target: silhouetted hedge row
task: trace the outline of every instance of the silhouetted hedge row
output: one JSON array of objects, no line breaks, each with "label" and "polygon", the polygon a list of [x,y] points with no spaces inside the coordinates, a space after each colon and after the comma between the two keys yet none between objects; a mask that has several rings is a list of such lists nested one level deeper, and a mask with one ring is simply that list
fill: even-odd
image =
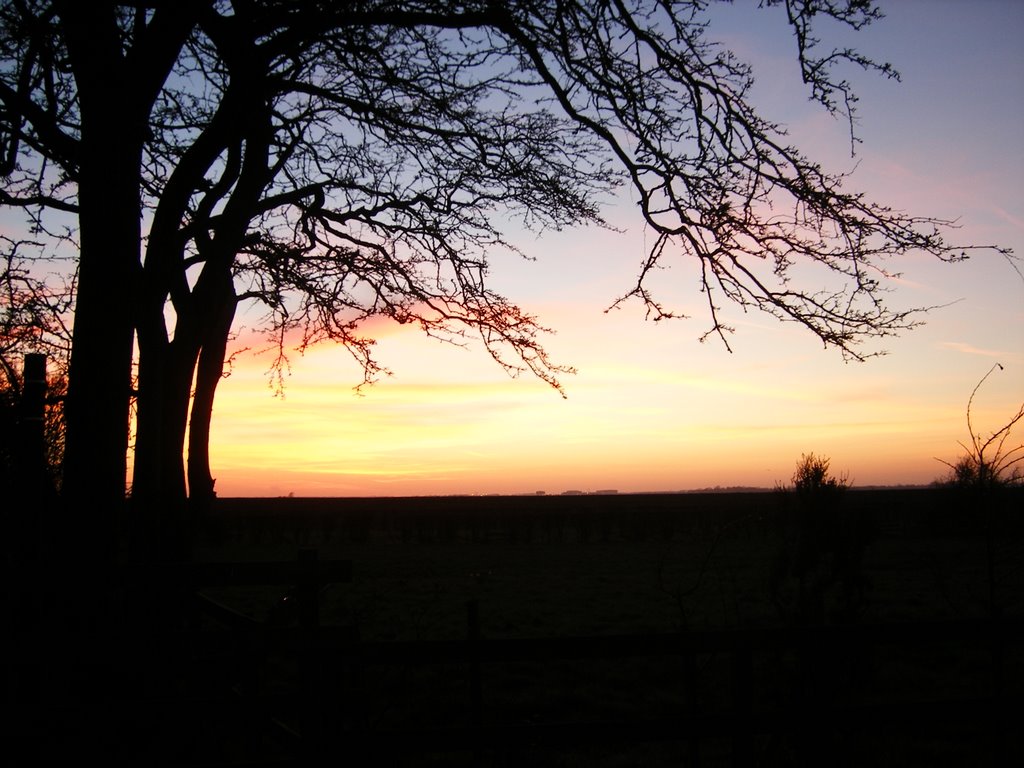
[{"label": "silhouetted hedge row", "polygon": [[[299,544],[379,541],[417,543],[579,543],[712,538],[725,529],[730,537],[754,537],[777,534],[793,497],[782,490],[761,492],[615,495],[367,498],[219,498],[202,528],[205,534],[223,540],[258,544],[285,540]],[[1019,530],[1024,489],[1007,489],[998,493],[980,494],[961,489],[929,488],[919,489],[850,490],[837,500],[847,516],[858,517],[881,535],[953,535],[984,531],[988,524]]]}]

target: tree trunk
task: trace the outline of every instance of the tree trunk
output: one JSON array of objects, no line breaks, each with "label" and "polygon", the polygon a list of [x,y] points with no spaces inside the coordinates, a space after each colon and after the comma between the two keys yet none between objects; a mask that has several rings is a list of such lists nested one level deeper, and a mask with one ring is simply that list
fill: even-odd
[{"label": "tree trunk", "polygon": [[[141,547],[160,559],[180,560],[189,558],[193,511],[198,511],[213,496],[208,456],[208,441],[214,392],[221,375],[236,302],[231,272],[221,264],[207,263],[189,301],[179,305],[172,342],[168,342],[161,320],[150,314],[150,322],[140,325],[140,355],[136,445],[132,501],[146,510],[146,519],[136,520]],[[184,454],[186,427],[189,421],[190,400],[193,418],[189,434],[189,494],[199,502],[197,510],[187,504]]]},{"label": "tree trunk", "polygon": [[83,126],[80,145],[82,157],[78,185],[80,251],[75,316],[66,408],[67,425],[63,493],[69,504],[69,518],[65,522],[71,541],[97,557],[113,555],[114,527],[124,501],[133,346],[133,298],[137,283],[141,239],[140,192],[141,134],[138,125],[119,119],[124,111],[116,78],[106,88],[82,89]]},{"label": "tree trunk", "polygon": [[204,338],[198,364],[189,430],[188,471],[189,497],[196,511],[202,513],[206,511],[215,495],[209,457],[209,442],[215,391],[223,375],[227,344],[238,301],[229,274],[223,288],[223,295],[218,312],[204,330]]},{"label": "tree trunk", "polygon": [[193,26],[198,7],[185,4],[158,9],[145,25],[136,24],[131,33],[140,38],[125,46],[116,6],[55,0],[76,83],[82,128],[78,146],[79,268],[66,412],[67,424],[63,487],[68,516],[58,524],[73,548],[94,559],[113,557],[117,526],[125,497],[130,397],[135,323],[141,298],[141,156],[152,106]]},{"label": "tree trunk", "polygon": [[[261,90],[252,88],[250,71],[240,65],[214,118],[180,159],[165,187],[153,220],[144,266],[144,304],[138,321],[140,366],[133,504],[141,501],[150,515],[156,510],[162,521],[145,534],[163,555],[186,555],[192,526],[186,496],[184,445],[193,381],[198,389],[190,451],[197,458],[189,476],[190,494],[205,503],[212,497],[212,478],[209,471],[208,442],[213,395],[223,368],[225,350],[236,303],[231,267],[268,178],[268,153],[274,127]],[[185,241],[179,228],[184,218],[210,216],[211,209],[189,210],[193,195],[203,190],[208,170],[226,150],[242,161],[237,165],[229,161],[222,187],[212,199],[231,190],[215,220],[198,224],[206,234],[193,240],[204,264],[191,289],[185,288]],[[175,314],[173,334],[169,334],[162,314],[169,295],[173,299]]]},{"label": "tree trunk", "polygon": [[147,560],[178,560],[184,557],[188,539],[184,519],[186,496],[183,456],[185,430],[192,379],[198,351],[183,332],[171,343],[154,338],[140,330],[139,391],[136,418],[136,439],[132,489],[133,520],[135,548],[147,553]]}]

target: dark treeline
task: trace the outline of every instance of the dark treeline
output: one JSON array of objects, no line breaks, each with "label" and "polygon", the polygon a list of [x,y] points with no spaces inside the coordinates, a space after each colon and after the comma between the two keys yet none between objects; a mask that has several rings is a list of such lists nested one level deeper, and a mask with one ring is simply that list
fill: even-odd
[{"label": "dark treeline", "polygon": [[[777,532],[793,495],[780,491],[759,492],[542,496],[457,496],[366,498],[220,498],[203,534],[240,543],[281,540],[329,543],[346,541],[499,542],[575,542],[668,539],[691,537],[710,538],[725,531],[731,536],[752,536]],[[903,533],[944,535],[983,532],[991,522],[991,512],[1004,513],[1021,506],[1022,489],[1007,489],[997,496],[980,498],[969,490],[946,488],[857,490],[844,494],[840,503],[845,514],[861,520],[878,535]],[[999,514],[1000,529],[1021,527],[1020,515]]]}]

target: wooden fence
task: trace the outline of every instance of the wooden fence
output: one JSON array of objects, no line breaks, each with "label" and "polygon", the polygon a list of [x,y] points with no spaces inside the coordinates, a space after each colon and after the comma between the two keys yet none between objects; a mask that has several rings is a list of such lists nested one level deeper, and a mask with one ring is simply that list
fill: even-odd
[{"label": "wooden fence", "polygon": [[[827,745],[815,741],[826,725],[840,723],[851,732],[871,733],[886,727],[932,734],[967,725],[978,734],[978,764],[1005,765],[1010,751],[1020,690],[1022,619],[995,618],[904,624],[745,629],[638,635],[519,639],[483,638],[476,603],[467,605],[467,638],[456,641],[365,642],[352,627],[320,626],[316,599],[324,584],[349,580],[350,563],[318,561],[315,552],[303,552],[297,561],[281,563],[189,564],[159,572],[128,571],[127,576],[183,588],[195,597],[184,625],[158,634],[124,627],[69,646],[66,638],[22,635],[16,653],[41,659],[50,654],[101,655],[142,678],[165,665],[159,688],[131,684],[104,700],[99,713],[78,711],[81,740],[110,729],[115,751],[139,750],[166,764],[239,766],[429,764],[428,755],[448,755],[446,764],[489,765],[528,748],[531,754],[599,745],[669,742],[679,745],[685,766],[709,763],[704,745],[725,744],[732,765],[753,765],[763,736],[786,736],[798,745],[799,764],[827,764]],[[553,665],[565,661],[627,659],[636,657],[674,657],[682,662],[682,708],[655,717],[592,721],[526,722],[504,721],[488,707],[488,669],[503,664]],[[842,702],[803,688],[794,680],[790,701],[768,708],[758,704],[758,672],[765,660],[790,654],[806,667],[880,647],[923,648],[943,642],[984,655],[985,685],[965,695]],[[367,717],[367,700],[382,668],[459,669],[465,715],[449,726],[371,725]],[[204,587],[249,584],[287,585],[297,608],[278,623],[260,622],[201,594]],[[704,707],[697,697],[698,658],[726,658],[728,696],[719,707]],[[78,762],[78,747],[51,756],[53,762]],[[49,720],[63,708],[43,698],[40,712]],[[190,747],[163,751],[157,741],[176,738]]]},{"label": "wooden fence", "polygon": [[[172,566],[133,565],[119,569],[122,610],[115,626],[68,627],[38,611],[35,620],[6,627],[4,655],[11,667],[4,691],[13,713],[2,722],[6,743],[20,745],[12,751],[30,756],[30,763],[82,765],[83,755],[94,751],[101,759],[163,765],[267,764],[267,755],[218,743],[227,740],[272,745],[269,763],[311,757],[313,748],[324,740],[319,731],[334,697],[323,671],[324,649],[342,649],[352,646],[352,628],[320,626],[319,596],[325,585],[351,580],[350,561],[320,561],[315,550],[301,550],[295,562],[183,563]],[[288,589],[269,620],[260,620],[207,595],[203,590],[228,586],[280,586]],[[280,665],[276,689],[266,686],[268,662]]]},{"label": "wooden fence", "polygon": [[[1020,647],[1024,628],[1022,620],[988,619],[918,623],[747,629],[639,635],[524,639],[487,639],[480,636],[477,608],[468,607],[468,639],[454,642],[358,643],[346,651],[363,666],[462,664],[468,667],[468,724],[462,727],[382,730],[365,734],[372,752],[452,748],[503,752],[525,744],[559,746],[621,741],[683,741],[689,743],[689,765],[700,765],[700,741],[719,737],[731,741],[734,765],[754,765],[753,736],[787,733],[813,755],[817,745],[806,736],[824,723],[842,723],[851,729],[871,729],[894,723],[901,729],[939,729],[953,725],[974,725],[981,731],[993,765],[1000,766],[1021,691],[1007,680],[1005,658],[1008,646]],[[498,663],[641,657],[667,656],[685,659],[686,709],[669,716],[643,720],[530,724],[489,722],[485,705],[485,666]],[[832,702],[808,690],[800,691],[788,705],[771,709],[755,709],[754,655],[794,652],[799,660],[829,663],[829,659],[882,646],[924,648],[939,641],[982,651],[988,655],[987,690],[976,695],[925,700],[904,699],[850,704]],[[703,654],[731,656],[730,703],[717,711],[701,710],[695,695],[696,659]],[[807,764],[826,764],[826,755],[805,756]]]}]

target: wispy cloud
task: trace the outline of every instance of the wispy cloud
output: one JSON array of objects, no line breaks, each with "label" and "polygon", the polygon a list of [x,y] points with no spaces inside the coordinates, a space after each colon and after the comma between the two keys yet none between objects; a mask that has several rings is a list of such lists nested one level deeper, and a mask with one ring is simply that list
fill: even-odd
[{"label": "wispy cloud", "polygon": [[996,207],[994,210],[998,216],[1008,223],[1021,230],[1024,231],[1024,220],[1017,217],[1000,207]]},{"label": "wispy cloud", "polygon": [[937,346],[940,348],[949,349],[967,354],[979,356],[995,358],[1005,357],[1009,354],[1004,351],[984,349],[962,342],[940,342]]}]

